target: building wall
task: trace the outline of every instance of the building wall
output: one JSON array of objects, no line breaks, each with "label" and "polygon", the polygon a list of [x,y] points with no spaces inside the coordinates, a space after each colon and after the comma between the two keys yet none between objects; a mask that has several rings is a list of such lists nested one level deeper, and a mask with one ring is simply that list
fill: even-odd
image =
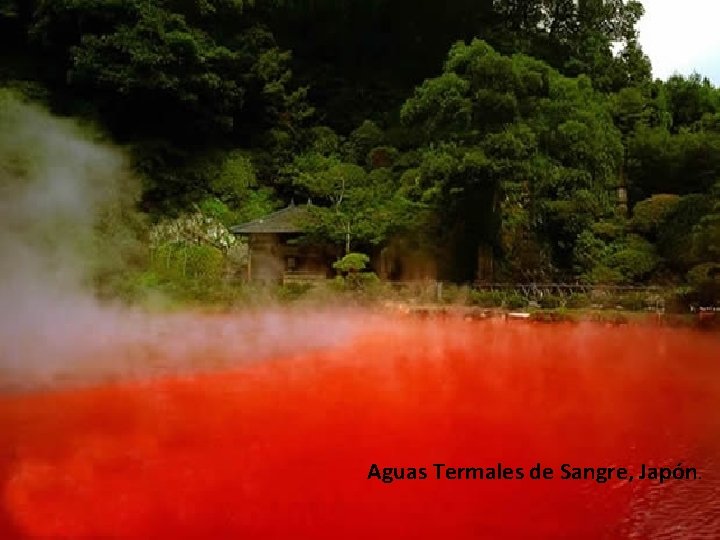
[{"label": "building wall", "polygon": [[378,256],[374,258],[373,264],[379,277],[383,280],[398,281],[412,281],[433,280],[437,279],[438,273],[435,256],[428,251],[415,247],[407,246],[403,241],[394,241],[379,252]]},{"label": "building wall", "polygon": [[249,236],[249,247],[250,251],[249,264],[249,276],[251,280],[256,281],[272,282],[281,281],[285,268],[285,264],[283,256],[283,248],[280,236],[276,234],[254,234]]},{"label": "building wall", "polygon": [[254,234],[249,236],[250,256],[250,267],[249,276],[252,281],[271,282],[282,283],[286,274],[304,274],[327,277],[331,277],[332,271],[332,259],[322,248],[315,246],[293,244],[292,241],[299,235],[283,234]]}]

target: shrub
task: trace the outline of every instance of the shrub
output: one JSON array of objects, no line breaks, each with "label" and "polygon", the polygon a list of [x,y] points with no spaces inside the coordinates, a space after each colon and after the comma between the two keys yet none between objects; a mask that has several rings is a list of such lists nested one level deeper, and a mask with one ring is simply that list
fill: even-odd
[{"label": "shrub", "polygon": [[550,294],[546,294],[539,299],[539,303],[542,308],[547,309],[555,309],[563,306],[564,303],[562,298],[559,296]]},{"label": "shrub", "polygon": [[[202,244],[215,247],[224,251],[237,244],[237,238],[217,219],[198,211],[192,214],[185,214],[174,220],[164,220],[154,226],[150,232],[150,246],[154,249],[161,249],[171,244],[175,245]],[[221,207],[209,200],[206,205],[215,210],[221,210]]]},{"label": "shrub", "polygon": [[313,285],[310,283],[287,283],[280,287],[277,292],[278,298],[283,301],[291,301],[296,300],[306,295],[309,291],[313,289]]},{"label": "shrub", "polygon": [[349,253],[339,260],[333,263],[333,268],[341,272],[348,273],[359,272],[365,269],[370,260],[367,255],[360,253]]},{"label": "shrub", "polygon": [[605,309],[615,309],[621,307],[621,297],[618,295],[613,293],[605,292],[598,296],[595,300],[598,303]]},{"label": "shrub", "polygon": [[348,142],[346,146],[348,157],[357,163],[361,163],[372,149],[383,145],[384,137],[384,133],[376,124],[366,119],[361,125],[350,134]]},{"label": "shrub", "polygon": [[461,303],[467,303],[469,294],[467,287],[444,283],[441,290],[442,298],[441,298],[444,303],[452,304]]},{"label": "shrub", "polygon": [[624,279],[623,275],[619,270],[613,269],[603,265],[598,265],[591,270],[586,276],[587,280],[591,283],[596,284],[613,284],[622,283]]},{"label": "shrub", "polygon": [[379,279],[375,273],[371,272],[363,272],[370,259],[367,255],[360,253],[349,253],[333,264],[333,268],[345,274],[336,278],[336,282],[341,285],[342,290],[361,291],[369,293],[376,289],[376,285],[379,284]]},{"label": "shrub", "polygon": [[592,301],[589,295],[582,293],[574,293],[567,297],[566,302],[566,307],[571,308],[584,308],[592,306]]},{"label": "shrub", "polygon": [[211,246],[180,243],[167,243],[154,250],[152,268],[161,278],[170,279],[187,279],[220,280],[224,269],[224,256],[220,250]]},{"label": "shrub", "polygon": [[659,194],[637,203],[633,210],[633,217],[631,223],[634,230],[654,238],[660,227],[668,217],[677,209],[680,199],[679,195]]},{"label": "shrub", "polygon": [[484,291],[472,290],[469,294],[469,299],[471,304],[481,307],[500,307],[503,305],[504,295],[501,291]]},{"label": "shrub", "polygon": [[643,279],[653,272],[657,266],[659,262],[654,246],[642,238],[635,236],[629,236],[626,245],[608,258],[608,266],[621,274],[623,282],[630,283]]},{"label": "shrub", "polygon": [[222,252],[218,249],[212,246],[204,245],[191,245],[186,247],[184,251],[185,263],[185,271],[187,276],[212,281],[221,279],[224,271],[224,257]]},{"label": "shrub", "polygon": [[690,296],[692,289],[688,287],[683,287],[666,293],[663,298],[666,313],[685,313],[689,311],[692,300]]},{"label": "shrub", "polygon": [[692,295],[697,303],[708,305],[713,305],[720,302],[720,263],[706,263],[694,267],[688,272],[687,277],[688,282],[692,288]]},{"label": "shrub", "polygon": [[597,237],[603,240],[612,241],[622,236],[624,232],[625,227],[622,221],[618,219],[614,220],[603,220],[592,225],[592,233]]},{"label": "shrub", "polygon": [[512,309],[519,309],[527,307],[529,301],[525,297],[518,293],[512,293],[506,297],[504,303],[507,308]]},{"label": "shrub", "polygon": [[249,157],[238,151],[227,154],[224,162],[218,175],[212,181],[210,186],[213,192],[224,202],[235,204],[241,203],[245,198],[249,190],[256,186],[257,182],[254,167]]},{"label": "shrub", "polygon": [[322,155],[332,155],[338,152],[340,145],[340,139],[336,133],[330,128],[326,126],[316,126],[308,130],[311,141],[311,150]]},{"label": "shrub", "polygon": [[627,310],[636,311],[644,311],[648,306],[648,295],[645,293],[626,293],[628,294],[619,295],[616,299],[617,305],[618,305]]},{"label": "shrub", "polygon": [[237,220],[234,213],[230,210],[226,204],[216,197],[209,197],[202,200],[198,205],[200,212],[207,217],[218,221],[226,226],[234,225]]},{"label": "shrub", "polygon": [[693,246],[693,232],[704,216],[712,212],[713,200],[705,194],[691,194],[681,198],[675,211],[671,213],[659,229],[657,243],[659,254],[664,258],[671,269],[684,273],[697,264],[704,262],[698,259]]},{"label": "shrub", "polygon": [[575,269],[578,273],[584,273],[589,272],[601,263],[607,250],[607,246],[605,242],[589,231],[583,231],[577,238],[573,252],[573,258]]}]

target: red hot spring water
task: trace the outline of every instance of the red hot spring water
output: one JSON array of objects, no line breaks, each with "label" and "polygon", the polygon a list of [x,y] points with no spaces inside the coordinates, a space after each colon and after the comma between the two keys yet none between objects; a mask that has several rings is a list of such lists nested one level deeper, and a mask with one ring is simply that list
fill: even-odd
[{"label": "red hot spring water", "polygon": [[[97,377],[40,388],[11,389],[0,395],[0,538],[211,538],[215,539],[588,538],[720,538],[720,340],[716,334],[658,328],[451,321],[432,321],[354,316],[348,336],[318,347],[304,347],[302,331],[291,338],[296,342],[263,358],[252,358],[252,346],[229,351],[217,336],[184,360],[186,367],[108,378]],[[635,480],[560,479],[562,467],[625,467]],[[436,463],[444,475],[451,468],[524,468],[525,478],[436,478]],[[641,468],[678,467],[696,469],[696,479],[640,480]],[[146,361],[162,367],[165,347],[181,336],[169,334],[143,355]],[[526,475],[537,464],[555,469],[554,479],[531,479]],[[393,472],[386,483],[370,474],[373,465]],[[128,351],[105,351],[105,366]],[[410,469],[426,469],[427,479],[410,479]]]}]

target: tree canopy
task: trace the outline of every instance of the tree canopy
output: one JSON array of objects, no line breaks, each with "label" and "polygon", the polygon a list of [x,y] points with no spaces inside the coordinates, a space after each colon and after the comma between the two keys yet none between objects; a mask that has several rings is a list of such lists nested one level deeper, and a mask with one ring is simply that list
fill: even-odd
[{"label": "tree canopy", "polygon": [[237,0],[0,0],[0,84],[48,105],[54,112],[97,123],[108,137],[127,147],[144,186],[140,208],[157,221],[199,210],[225,224],[257,218],[296,199],[313,201],[306,234],[345,251],[370,253],[401,236],[438,254],[440,277],[465,283],[479,278],[483,257],[493,259],[493,280],[565,279],[607,283],[688,282],[719,261],[720,90],[700,75],[652,80],[650,63],[638,43],[637,24],[645,10],[636,0],[517,0],[510,2],[455,0],[444,4],[425,0],[276,0],[268,3]]}]

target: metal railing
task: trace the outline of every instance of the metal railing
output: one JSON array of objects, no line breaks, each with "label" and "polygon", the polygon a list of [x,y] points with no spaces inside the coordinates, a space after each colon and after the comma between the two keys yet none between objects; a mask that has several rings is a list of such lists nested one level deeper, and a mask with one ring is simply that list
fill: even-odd
[{"label": "metal railing", "polygon": [[594,292],[613,293],[659,293],[666,289],[659,286],[618,285],[583,284],[577,283],[477,283],[472,285],[472,290],[493,291],[498,290],[502,291],[515,290],[521,293],[525,296],[534,296],[548,294],[552,294],[560,296],[576,293],[589,294]]},{"label": "metal railing", "polygon": [[438,301],[443,301],[463,290],[489,293],[495,292],[507,296],[521,296],[531,301],[541,301],[545,298],[554,296],[563,299],[579,294],[599,299],[616,296],[637,295],[647,296],[647,302],[657,306],[664,304],[663,298],[665,293],[671,289],[659,286],[641,285],[598,285],[575,283],[548,282],[544,283],[479,283],[460,285],[439,281],[427,280],[417,281],[384,281],[395,292],[401,294],[408,294]]}]

